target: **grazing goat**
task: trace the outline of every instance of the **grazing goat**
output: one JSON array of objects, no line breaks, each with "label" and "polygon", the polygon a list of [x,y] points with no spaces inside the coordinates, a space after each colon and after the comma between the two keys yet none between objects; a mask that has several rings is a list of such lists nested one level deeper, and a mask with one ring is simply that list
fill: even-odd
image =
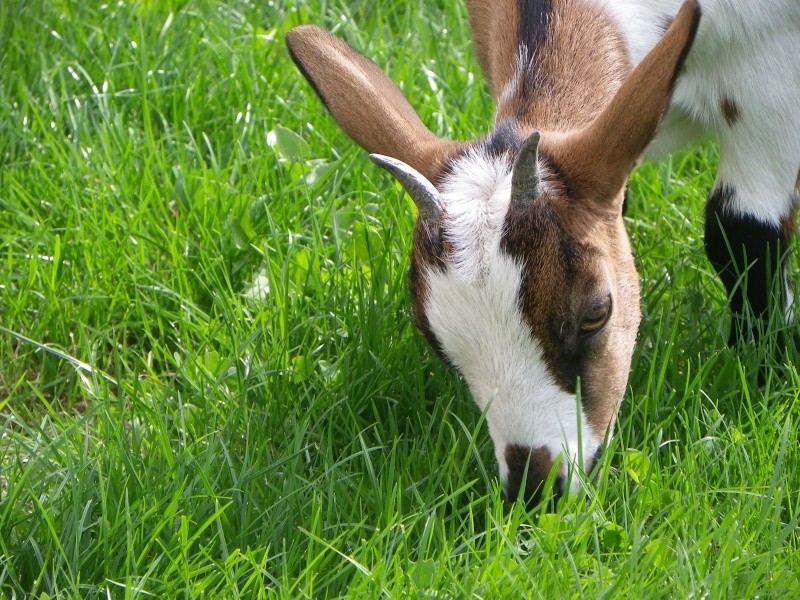
[{"label": "grazing goat", "polygon": [[487,137],[466,143],[440,139],[425,127],[398,88],[368,59],[318,27],[300,26],[287,33],[287,44],[292,58],[343,130],[401,183],[419,208],[409,274],[413,320],[438,354],[461,373],[486,417],[507,496],[537,503],[544,480],[556,463],[556,493],[576,490],[569,468],[591,469],[624,394],[640,318],[638,278],[621,214],[627,177],[645,153],[672,151],[698,135],[715,134],[722,149],[718,177],[707,205],[705,243],[708,257],[728,290],[732,312],[731,342],[758,337],[762,321],[778,310],[782,318],[790,317],[791,293],[786,283],[783,254],[793,231],[800,175],[800,6],[799,0],[707,0],[702,3],[676,0],[467,0],[476,54],[496,103],[495,123]]}]

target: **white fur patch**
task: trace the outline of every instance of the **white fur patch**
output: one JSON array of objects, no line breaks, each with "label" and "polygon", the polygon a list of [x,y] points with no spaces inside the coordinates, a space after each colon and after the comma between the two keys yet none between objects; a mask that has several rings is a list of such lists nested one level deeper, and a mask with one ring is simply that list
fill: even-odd
[{"label": "white fur patch", "polygon": [[[673,94],[669,111],[648,155],[660,155],[679,149],[684,143],[700,137],[714,137],[720,143],[720,162],[716,187],[726,184],[736,189],[729,211],[739,216],[748,216],[776,226],[789,214],[795,200],[792,192],[800,159],[800,54],[800,2],[793,0],[746,1],[738,0],[700,0],[702,15],[695,40]],[[633,64],[637,64],[660,38],[664,27],[681,5],[682,0],[595,0],[614,17],[623,35]],[[734,124],[727,123],[720,106],[724,99],[734,103],[740,115]]]},{"label": "white fur patch", "polygon": [[[572,465],[592,458],[600,445],[588,426],[576,396],[561,389],[545,363],[542,349],[525,322],[518,301],[523,267],[500,249],[503,222],[509,206],[511,166],[505,157],[493,159],[476,150],[457,161],[450,180],[441,188],[446,215],[444,234],[453,246],[452,262],[444,273],[433,269],[427,273],[426,317],[445,353],[463,375],[478,406],[484,410],[503,480],[509,475],[504,454],[507,446],[514,445],[530,448],[547,447],[553,459],[563,454]],[[574,491],[578,483],[574,477],[571,486]],[[567,465],[562,464],[561,474],[565,474]]]},{"label": "white fur patch", "polygon": [[453,165],[452,174],[442,186],[442,198],[447,216],[444,236],[454,246],[450,266],[456,278],[469,285],[478,284],[487,277],[490,266],[492,248],[495,242],[499,244],[502,225],[509,206],[511,185],[511,165],[506,157],[490,160],[478,150],[472,150]]}]

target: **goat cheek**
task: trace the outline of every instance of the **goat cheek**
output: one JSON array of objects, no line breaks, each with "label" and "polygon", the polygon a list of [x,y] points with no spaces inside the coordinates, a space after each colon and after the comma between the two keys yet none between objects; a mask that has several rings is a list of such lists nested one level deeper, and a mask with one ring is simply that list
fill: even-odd
[{"label": "goat cheek", "polygon": [[624,395],[625,386],[627,382],[629,360],[618,361],[605,357],[598,359],[591,360],[581,384],[581,402],[587,422],[593,433],[599,440],[603,439],[611,426],[616,410]]}]

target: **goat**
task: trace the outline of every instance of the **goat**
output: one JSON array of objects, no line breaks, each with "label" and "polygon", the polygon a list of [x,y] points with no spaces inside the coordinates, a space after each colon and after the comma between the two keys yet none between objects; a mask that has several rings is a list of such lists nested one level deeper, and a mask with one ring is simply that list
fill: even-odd
[{"label": "goat", "polygon": [[785,282],[784,252],[794,228],[795,207],[800,191],[800,3],[795,0],[705,0],[702,11],[696,0],[476,0],[466,0],[476,53],[496,105],[495,123],[487,137],[465,143],[440,139],[426,128],[398,88],[373,63],[346,44],[315,26],[299,26],[286,34],[290,56],[343,130],[401,183],[418,208],[409,273],[412,320],[439,356],[460,372],[487,421],[506,496],[536,503],[551,469],[556,468],[555,493],[574,492],[579,484],[570,469],[591,470],[613,423],[626,386],[640,319],[638,276],[621,216],[627,177],[645,154],[669,152],[700,134],[716,134],[721,150],[719,174],[707,204],[705,246],[709,258],[727,289],[733,317],[730,343],[759,336],[760,324],[776,311],[790,318],[791,290],[781,285],[776,302],[769,297],[775,281]]}]

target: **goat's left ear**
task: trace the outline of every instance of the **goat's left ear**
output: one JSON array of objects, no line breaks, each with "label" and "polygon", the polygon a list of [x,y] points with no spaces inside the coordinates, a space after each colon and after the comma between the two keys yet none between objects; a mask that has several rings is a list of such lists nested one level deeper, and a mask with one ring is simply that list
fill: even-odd
[{"label": "goat's left ear", "polygon": [[635,68],[619,89],[610,103],[588,127],[564,137],[552,139],[547,145],[547,150],[569,177],[579,196],[595,203],[596,208],[612,211],[615,216],[622,212],[622,190],[629,175],[640,159],[645,149],[655,135],[669,101],[674,85],[695,37],[701,13],[697,0],[686,0],[662,38]]}]

